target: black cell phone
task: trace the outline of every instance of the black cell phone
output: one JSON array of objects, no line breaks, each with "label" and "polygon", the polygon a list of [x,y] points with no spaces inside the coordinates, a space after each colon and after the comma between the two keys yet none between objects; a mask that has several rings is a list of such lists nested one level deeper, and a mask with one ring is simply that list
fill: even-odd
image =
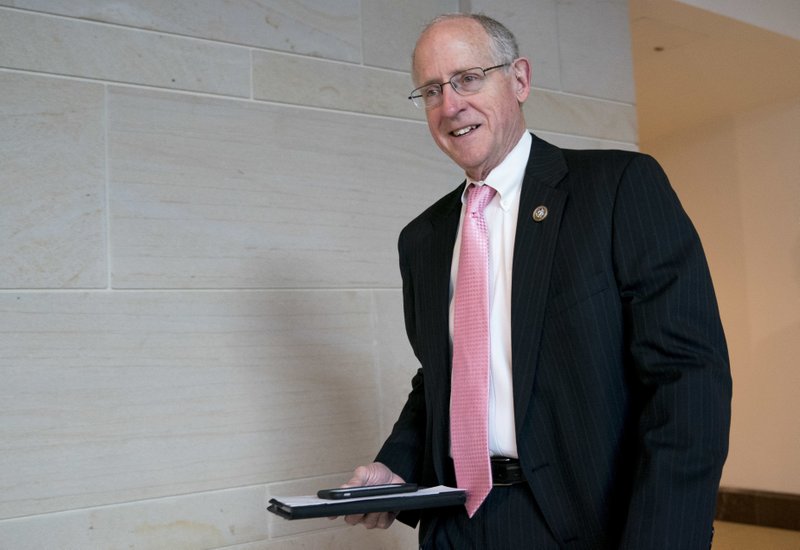
[{"label": "black cell phone", "polygon": [[338,500],[343,499],[358,498],[370,496],[390,495],[394,494],[412,492],[417,491],[417,485],[413,483],[396,483],[392,484],[372,485],[343,488],[324,489],[318,491],[317,496],[322,499]]}]

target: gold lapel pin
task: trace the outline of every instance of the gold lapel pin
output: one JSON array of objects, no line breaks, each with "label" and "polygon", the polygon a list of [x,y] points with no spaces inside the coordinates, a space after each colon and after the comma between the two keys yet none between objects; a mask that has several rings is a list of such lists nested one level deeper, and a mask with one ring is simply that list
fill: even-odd
[{"label": "gold lapel pin", "polygon": [[533,210],[532,217],[534,221],[538,223],[542,221],[546,218],[548,214],[548,210],[546,206],[540,205]]}]

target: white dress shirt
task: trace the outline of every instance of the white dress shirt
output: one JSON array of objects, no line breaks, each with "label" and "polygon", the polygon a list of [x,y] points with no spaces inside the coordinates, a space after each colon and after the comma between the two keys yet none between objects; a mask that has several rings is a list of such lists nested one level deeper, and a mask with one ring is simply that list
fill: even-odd
[{"label": "white dress shirt", "polygon": [[[485,181],[479,182],[468,179],[462,201],[461,221],[466,207],[466,191],[470,183],[480,186],[486,184],[498,191],[484,210],[489,239],[490,376],[489,397],[489,455],[518,458],[515,431],[511,354],[511,293],[513,254],[522,182],[529,157],[532,138],[527,130],[515,147],[497,167],[492,170]],[[454,292],[458,269],[461,238],[461,224],[460,220],[452,261],[450,283],[450,342],[452,351],[454,307]]]}]

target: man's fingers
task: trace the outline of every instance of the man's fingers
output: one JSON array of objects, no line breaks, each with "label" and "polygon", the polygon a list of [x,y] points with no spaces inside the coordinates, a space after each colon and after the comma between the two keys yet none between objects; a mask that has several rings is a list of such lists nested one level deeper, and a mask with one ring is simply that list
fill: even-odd
[{"label": "man's fingers", "polygon": [[362,522],[365,528],[370,529],[375,528],[378,522],[380,515],[379,513],[370,513],[366,514]]},{"label": "man's fingers", "polygon": [[378,528],[385,529],[389,528],[392,524],[397,514],[392,512],[382,513],[379,519],[377,525]]},{"label": "man's fingers", "polygon": [[380,526],[387,524],[384,516],[388,515],[385,513],[370,513],[365,516],[363,523],[366,529],[373,529]]},{"label": "man's fingers", "polygon": [[394,483],[402,483],[403,479],[396,475],[387,467],[380,463],[371,463],[371,464],[359,466],[355,469],[352,477],[342,487],[348,487]]},{"label": "man's fingers", "polygon": [[345,516],[345,522],[353,526],[360,524],[364,525],[365,528],[370,529],[376,528],[385,529],[391,526],[396,516],[396,513],[386,512],[377,513],[359,514]]},{"label": "man's fingers", "polygon": [[362,522],[362,521],[365,517],[365,514],[358,514],[354,515],[348,515],[344,517],[345,522],[350,525],[354,526]]},{"label": "man's fingers", "polygon": [[351,487],[375,484],[374,482],[370,484],[370,469],[366,466],[358,466],[354,471],[353,475],[350,480],[346,482],[343,486],[346,487]]}]

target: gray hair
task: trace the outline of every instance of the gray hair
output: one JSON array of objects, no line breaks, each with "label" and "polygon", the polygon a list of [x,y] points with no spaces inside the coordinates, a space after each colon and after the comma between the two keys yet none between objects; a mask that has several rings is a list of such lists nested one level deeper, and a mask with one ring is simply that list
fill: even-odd
[{"label": "gray hair", "polygon": [[[460,19],[470,19],[479,23],[486,32],[490,38],[491,52],[494,62],[499,64],[504,63],[510,63],[519,57],[519,49],[515,36],[504,25],[492,18],[483,14],[477,13],[449,13],[440,15],[431,20],[424,28],[421,34],[423,34],[429,29],[438,23],[449,20]],[[416,52],[416,47],[412,59],[412,66]]]}]

